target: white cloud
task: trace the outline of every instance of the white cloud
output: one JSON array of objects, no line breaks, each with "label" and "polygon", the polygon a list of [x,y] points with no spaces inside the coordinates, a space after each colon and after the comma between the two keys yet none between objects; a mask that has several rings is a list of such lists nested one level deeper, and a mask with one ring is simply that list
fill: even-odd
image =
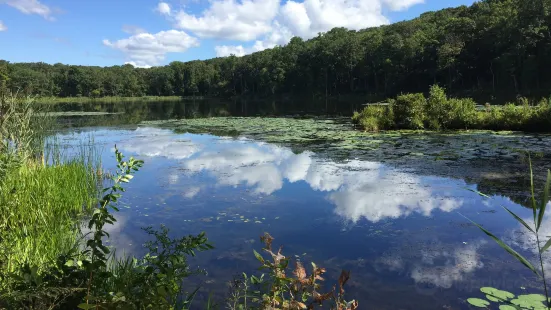
[{"label": "white cloud", "polygon": [[0,0],[0,3],[5,3],[10,6],[16,9],[25,14],[36,14],[41,16],[48,20],[55,20],[52,16],[52,10],[47,6],[37,0]]},{"label": "white cloud", "polygon": [[168,3],[162,2],[160,2],[155,10],[162,14],[166,15],[170,15],[171,13],[171,9]]},{"label": "white cloud", "polygon": [[8,28],[4,25],[2,21],[0,19],[0,31],[6,31]]},{"label": "white cloud", "polygon": [[409,275],[420,288],[427,284],[435,287],[449,289],[457,282],[463,281],[468,275],[484,267],[484,265],[478,252],[488,241],[481,239],[472,242],[468,244],[455,247],[449,247],[439,242],[434,242],[419,244],[412,249],[410,245],[400,249],[394,250],[390,253],[386,253],[380,258],[373,262],[373,266],[377,271],[388,270]]},{"label": "white cloud", "polygon": [[[250,187],[255,193],[270,194],[282,188],[284,180],[291,182],[305,181],[315,191],[328,192],[327,198],[335,205],[335,214],[355,223],[362,218],[375,222],[388,218],[396,218],[416,213],[429,217],[436,210],[450,212],[460,207],[464,202],[448,197],[450,193],[435,193],[420,177],[389,168],[381,164],[373,162],[355,161],[339,163],[317,159],[314,153],[308,152],[296,155],[290,149],[269,144],[245,141],[225,141],[222,148],[214,151],[196,153],[192,158],[183,161],[184,168],[193,173],[206,171],[216,178],[219,185],[236,186],[240,184]],[[461,188],[465,184],[458,184],[456,188]]]},{"label": "white cloud", "polygon": [[184,52],[190,48],[199,46],[199,41],[195,38],[182,31],[172,30],[167,31],[162,31],[155,34],[145,33],[141,33],[133,35],[128,38],[112,42],[108,40],[103,41],[104,45],[121,51],[126,54],[130,64],[139,67],[146,67],[160,64],[165,58],[166,53],[177,53]]},{"label": "white cloud", "polygon": [[[308,0],[301,2],[290,0],[281,5],[273,6],[270,0],[253,0],[241,3],[224,0],[215,1],[200,17],[181,12],[177,15],[176,19],[181,27],[194,32],[200,36],[246,41],[257,40],[249,47],[239,46],[217,46],[216,51],[218,56],[226,56],[230,50],[236,55],[247,54],[286,43],[294,36],[298,36],[304,39],[312,38],[321,32],[326,32],[336,27],[343,27],[356,30],[390,23],[383,13],[384,8],[394,11],[404,10],[414,5],[423,3],[424,0]],[[263,9],[258,9],[254,19],[242,17],[251,14],[244,10],[229,16],[222,12],[232,12],[245,5],[261,7]],[[219,10],[218,7],[224,7],[226,11]],[[211,25],[220,25],[220,27],[208,27]]]},{"label": "white cloud", "polygon": [[146,33],[146,31],[144,29],[134,25],[123,25],[122,30],[123,32],[134,35],[140,34],[142,33]]},{"label": "white cloud", "polygon": [[215,48],[216,56],[219,57],[223,57],[233,55],[240,57],[241,56],[243,56],[248,53],[242,45],[234,46],[228,46],[224,45],[222,46],[216,46]]},{"label": "white cloud", "polygon": [[185,198],[191,199],[195,197],[201,190],[201,189],[202,188],[194,186],[196,187],[191,187],[184,190],[183,193],[182,193]]},{"label": "white cloud", "polygon": [[[528,231],[523,225],[519,224],[517,229],[511,231],[510,237],[515,245],[521,247],[525,251],[529,251],[536,255],[538,254],[538,249],[536,245],[537,240],[534,234]],[[551,236],[551,216],[546,215],[543,220],[539,231],[541,245],[542,247],[549,240],[549,236]],[[543,258],[544,268],[547,274],[551,273],[551,255],[543,255],[542,258]],[[525,218],[523,219],[529,226],[533,227],[533,218]],[[551,201],[547,205],[547,211],[551,206]],[[513,212],[519,212],[515,211],[513,208]],[[534,264],[536,263],[534,260]]]},{"label": "white cloud", "polygon": [[[477,243],[456,248],[452,254],[446,251],[432,251],[429,259],[422,260],[413,267],[410,273],[416,283],[429,283],[442,288],[451,288],[454,282],[462,281],[465,275],[473,272],[478,269],[483,268],[484,264],[480,260],[477,249],[487,242],[481,241]],[[445,260],[444,265],[435,266],[434,260]]]},{"label": "white cloud", "polygon": [[425,0],[383,0],[383,3],[387,5],[391,10],[395,11],[399,11],[404,10],[414,5],[421,4],[425,2]]},{"label": "white cloud", "polygon": [[278,12],[280,0],[244,0],[240,2],[232,0],[211,1],[211,6],[198,15],[194,15],[182,10],[174,14],[173,20],[178,28],[190,31],[202,38],[212,38],[245,41],[254,40],[268,33],[272,30],[272,23]]},{"label": "white cloud", "polygon": [[[390,168],[376,162],[359,161],[335,162],[318,158],[311,151],[295,155],[291,149],[271,144],[247,140],[221,139],[213,138],[209,141],[195,142],[193,136],[184,139],[168,130],[149,128],[141,128],[135,131],[136,136],[125,140],[120,145],[120,149],[147,156],[160,156],[181,160],[181,166],[191,175],[198,173],[206,173],[214,177],[218,186],[244,186],[251,189],[252,193],[269,195],[281,189],[285,182],[304,182],[313,190],[327,193],[326,198],[335,205],[334,213],[346,220],[356,222],[363,218],[375,222],[390,218],[397,218],[417,214],[428,217],[435,211],[450,212],[462,206],[464,201],[450,198],[454,196],[449,189],[440,190],[433,184],[438,184],[438,180],[428,180],[413,174]],[[455,184],[448,185],[461,191],[466,184],[458,179]],[[169,176],[169,182],[178,183],[178,175]]]},{"label": "white cloud", "polygon": [[[120,148],[127,151],[150,157],[161,156],[173,159],[183,159],[191,156],[202,149],[202,145],[197,144],[187,140],[177,139],[170,130],[166,130],[150,128],[139,128],[134,132],[137,136],[120,144]],[[171,178],[169,175],[169,182],[173,183],[177,182],[178,175],[173,175]]]}]

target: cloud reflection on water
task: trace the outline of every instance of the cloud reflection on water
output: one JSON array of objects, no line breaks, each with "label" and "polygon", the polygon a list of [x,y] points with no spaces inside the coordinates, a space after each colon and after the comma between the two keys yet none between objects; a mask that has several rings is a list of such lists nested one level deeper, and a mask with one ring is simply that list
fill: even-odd
[{"label": "cloud reflection on water", "polygon": [[[182,166],[192,174],[205,172],[216,178],[218,186],[232,186],[245,185],[251,188],[253,193],[269,195],[281,189],[286,182],[305,182],[315,191],[327,192],[327,199],[336,206],[335,213],[350,221],[356,222],[362,218],[375,222],[388,218],[397,218],[416,213],[429,217],[434,210],[449,212],[460,207],[464,201],[447,196],[451,195],[438,184],[444,182],[454,188],[459,188],[465,185],[462,181],[452,181],[445,179],[428,181],[423,177],[390,168],[380,163],[356,160],[337,162],[320,158],[310,151],[295,155],[290,148],[245,139],[233,140],[209,136],[185,135],[186,140],[168,130],[149,128],[139,128],[136,132],[137,136],[127,140],[121,145],[121,149],[148,156],[160,156],[180,160]],[[190,198],[196,195],[192,191],[185,195]]]}]

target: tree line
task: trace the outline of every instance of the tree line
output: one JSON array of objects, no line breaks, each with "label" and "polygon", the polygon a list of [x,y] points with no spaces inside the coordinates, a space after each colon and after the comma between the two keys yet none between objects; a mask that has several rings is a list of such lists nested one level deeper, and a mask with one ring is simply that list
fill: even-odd
[{"label": "tree line", "polygon": [[335,28],[307,41],[295,36],[288,44],[241,57],[232,56],[201,61],[180,62],[176,61],[164,66],[149,68],[135,68],[131,65],[100,67],[37,63],[11,63],[0,60],[0,86],[24,91],[43,96],[65,97],[140,96],[245,96],[258,97],[300,94],[319,98],[347,95],[358,95],[377,100],[409,92],[427,92],[430,86],[436,84],[444,86],[450,95],[472,97],[490,102],[510,100],[518,96],[537,98],[551,94],[551,0],[482,0],[469,7],[463,6],[425,13],[412,20],[357,31]]}]

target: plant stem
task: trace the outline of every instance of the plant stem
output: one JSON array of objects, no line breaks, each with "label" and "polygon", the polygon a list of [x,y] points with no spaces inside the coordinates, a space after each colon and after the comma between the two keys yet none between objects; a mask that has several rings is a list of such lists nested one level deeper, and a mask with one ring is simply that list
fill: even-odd
[{"label": "plant stem", "polygon": [[539,236],[537,232],[536,233],[536,240],[537,242],[539,259],[542,273],[543,283],[545,292],[547,307],[549,309],[551,309],[551,305],[549,300],[549,296],[546,282],[545,273],[544,269],[542,256],[540,243],[539,240]]}]

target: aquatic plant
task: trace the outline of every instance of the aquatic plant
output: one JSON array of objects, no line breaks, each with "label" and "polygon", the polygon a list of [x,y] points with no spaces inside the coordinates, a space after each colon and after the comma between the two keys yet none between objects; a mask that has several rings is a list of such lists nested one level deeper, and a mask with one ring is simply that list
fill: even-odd
[{"label": "aquatic plant", "polygon": [[407,94],[398,96],[392,103],[392,108],[394,112],[394,121],[399,128],[412,129],[424,129],[425,112],[425,108],[427,101],[421,92],[415,94]]},{"label": "aquatic plant", "polygon": [[287,309],[291,310],[306,309],[313,309],[315,305],[329,304],[330,309],[341,310],[353,310],[358,309],[358,302],[354,300],[346,301],[344,297],[344,287],[350,277],[350,272],[342,271],[338,280],[338,291],[335,286],[327,293],[320,293],[321,286],[320,282],[324,281],[323,275],[327,270],[311,262],[312,270],[309,275],[301,260],[295,259],[294,269],[290,270],[289,266],[291,259],[282,254],[282,247],[276,252],[272,249],[273,237],[266,232],[260,239],[264,246],[263,251],[269,255],[268,259],[254,250],[255,257],[261,264],[260,270],[268,270],[268,273],[258,277],[253,275],[249,277],[243,272],[243,278],[234,280],[232,284],[232,291],[227,303],[228,309],[249,309],[253,308],[266,309]]},{"label": "aquatic plant", "polygon": [[365,108],[359,113],[355,112],[352,118],[353,122],[360,125],[364,129],[367,131],[378,131],[384,129],[389,129],[394,127],[394,114],[392,106],[393,105],[381,106],[372,105]]},{"label": "aquatic plant", "polygon": [[[548,132],[551,125],[551,108],[546,99],[542,99],[537,105],[531,105],[527,99],[519,99],[517,103],[509,103],[502,106],[493,106],[487,105],[483,110],[477,110],[475,102],[471,99],[467,98],[460,99],[447,97],[444,89],[434,84],[430,89],[429,96],[426,100],[423,94],[406,94],[398,96],[393,102],[392,107],[394,114],[394,122],[400,129],[421,129],[425,128],[433,130],[460,129],[520,130],[535,132]],[[354,114],[353,121],[369,131],[375,131],[383,129],[392,129],[395,127],[386,121],[386,116],[380,113],[373,113],[373,107],[369,106]]]},{"label": "aquatic plant", "polygon": [[[507,251],[508,253],[536,275],[542,282],[542,288],[546,295],[534,294],[524,295],[518,296],[515,300],[513,294],[508,292],[486,287],[480,289],[486,296],[489,301],[501,303],[500,309],[551,309],[551,300],[549,295],[544,266],[543,255],[551,246],[551,238],[542,245],[541,237],[539,233],[546,210],[550,200],[551,174],[550,170],[547,171],[547,180],[542,191],[539,202],[535,194],[532,167],[530,163],[530,175],[531,185],[530,190],[531,194],[530,199],[530,203],[533,213],[533,221],[530,225],[508,208],[503,207],[510,215],[531,233],[533,234],[536,240],[536,247],[538,255],[539,266],[535,266],[527,259],[509,246],[500,239],[480,225],[471,220],[470,221],[492,239],[501,247]],[[471,298],[466,301],[477,307],[487,307],[490,303],[484,300],[477,298]],[[476,192],[485,197],[489,197],[482,193]]]},{"label": "aquatic plant", "polygon": [[[95,208],[88,223],[91,239],[87,237],[83,245],[80,240],[70,239],[78,236],[75,230],[64,231],[72,247],[61,253],[57,258],[40,262],[25,260],[12,266],[10,272],[0,273],[1,282],[0,291],[0,307],[12,308],[47,309],[58,307],[62,309],[106,309],[188,309],[198,289],[186,294],[183,289],[183,279],[192,275],[202,273],[201,269],[195,270],[191,269],[186,260],[186,256],[194,256],[196,251],[208,250],[213,248],[204,233],[172,239],[168,235],[168,229],[162,226],[160,232],[149,227],[144,230],[155,239],[145,244],[148,254],[141,258],[116,257],[110,248],[105,245],[109,235],[104,229],[105,225],[114,223],[116,219],[112,212],[118,210],[117,203],[124,189],[123,184],[129,182],[142,165],[143,161],[132,158],[125,162],[123,154],[115,148],[115,156],[117,160],[117,172],[112,178],[113,184],[103,190],[104,195]],[[29,236],[33,240],[37,236]]]}]

